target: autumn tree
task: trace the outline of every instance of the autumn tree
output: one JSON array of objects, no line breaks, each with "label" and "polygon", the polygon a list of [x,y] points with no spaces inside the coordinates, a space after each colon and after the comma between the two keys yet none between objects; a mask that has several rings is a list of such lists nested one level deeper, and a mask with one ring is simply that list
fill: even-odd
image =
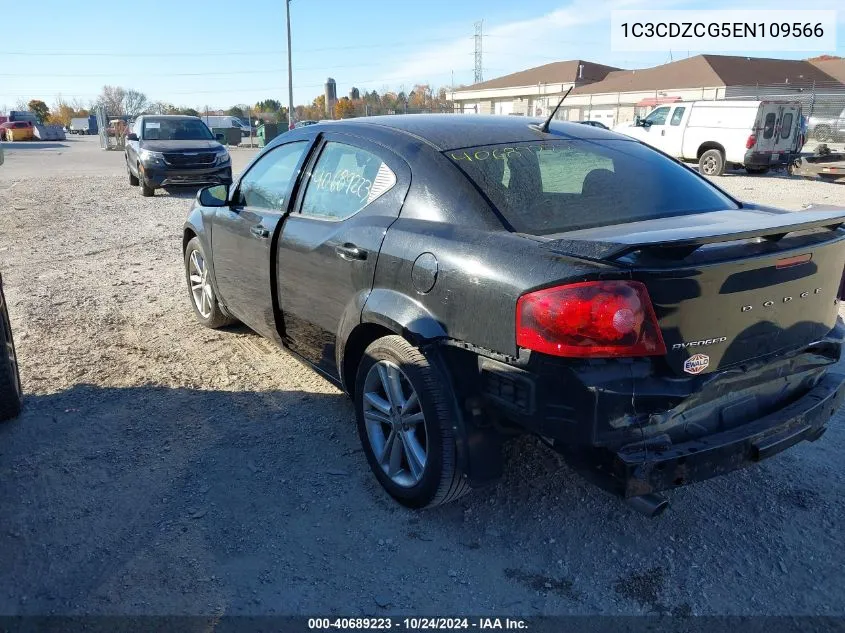
[{"label": "autumn tree", "polygon": [[47,122],[49,117],[49,109],[45,102],[41,100],[34,99],[27,102],[28,110],[34,114],[38,122],[42,124]]},{"label": "autumn tree", "polygon": [[351,118],[355,116],[355,104],[347,97],[343,97],[335,103],[334,114],[335,119]]}]

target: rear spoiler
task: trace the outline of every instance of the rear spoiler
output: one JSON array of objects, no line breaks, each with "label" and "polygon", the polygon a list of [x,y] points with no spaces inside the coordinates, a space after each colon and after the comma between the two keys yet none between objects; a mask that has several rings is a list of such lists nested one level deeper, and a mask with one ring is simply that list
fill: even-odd
[{"label": "rear spoiler", "polygon": [[[646,251],[655,256],[665,258],[684,258],[702,246],[707,244],[757,238],[775,242],[790,233],[820,228],[836,230],[845,223],[845,209],[825,205],[811,206],[801,211],[780,213],[763,213],[749,206],[749,210],[714,212],[726,220],[716,223],[701,220],[713,214],[699,214],[664,220],[641,222],[615,226],[616,231],[596,229],[594,238],[590,237],[591,229],[570,232],[569,236],[545,242],[544,247],[576,257],[595,260],[612,261],[636,251]],[[678,220],[690,220],[681,224]],[[661,227],[660,222],[669,225]]]}]

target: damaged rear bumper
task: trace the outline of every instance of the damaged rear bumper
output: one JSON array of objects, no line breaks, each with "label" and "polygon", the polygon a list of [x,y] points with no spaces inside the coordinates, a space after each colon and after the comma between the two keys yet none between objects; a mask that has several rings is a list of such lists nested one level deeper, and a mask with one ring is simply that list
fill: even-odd
[{"label": "damaged rear bumper", "polygon": [[838,374],[828,374],[812,389],[796,401],[777,411],[750,423],[719,433],[662,448],[648,448],[640,451],[616,452],[613,456],[610,477],[615,492],[627,498],[661,491],[709,478],[757,463],[805,440],[814,441],[824,433],[826,424],[845,400],[845,376]]}]

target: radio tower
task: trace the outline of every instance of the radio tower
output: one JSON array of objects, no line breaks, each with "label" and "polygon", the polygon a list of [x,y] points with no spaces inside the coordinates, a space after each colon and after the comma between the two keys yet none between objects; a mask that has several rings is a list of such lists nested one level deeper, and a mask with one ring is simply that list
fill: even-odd
[{"label": "radio tower", "polygon": [[475,31],[474,40],[475,44],[474,61],[474,83],[479,83],[483,81],[482,45],[482,40],[483,36],[482,32],[483,24],[483,20],[475,23]]}]

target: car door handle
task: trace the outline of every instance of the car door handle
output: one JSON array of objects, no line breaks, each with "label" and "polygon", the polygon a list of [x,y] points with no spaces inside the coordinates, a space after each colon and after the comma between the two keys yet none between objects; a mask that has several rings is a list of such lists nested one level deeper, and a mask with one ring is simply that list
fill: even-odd
[{"label": "car door handle", "polygon": [[662,130],[661,132],[661,136],[665,136],[665,130]]},{"label": "car door handle", "polygon": [[341,246],[337,246],[335,249],[336,254],[343,259],[351,261],[354,260],[367,260],[367,251],[358,247],[351,243],[346,243]]},{"label": "car door handle", "polygon": [[269,237],[269,230],[260,225],[251,227],[250,232],[254,235],[260,238],[265,238]]}]

